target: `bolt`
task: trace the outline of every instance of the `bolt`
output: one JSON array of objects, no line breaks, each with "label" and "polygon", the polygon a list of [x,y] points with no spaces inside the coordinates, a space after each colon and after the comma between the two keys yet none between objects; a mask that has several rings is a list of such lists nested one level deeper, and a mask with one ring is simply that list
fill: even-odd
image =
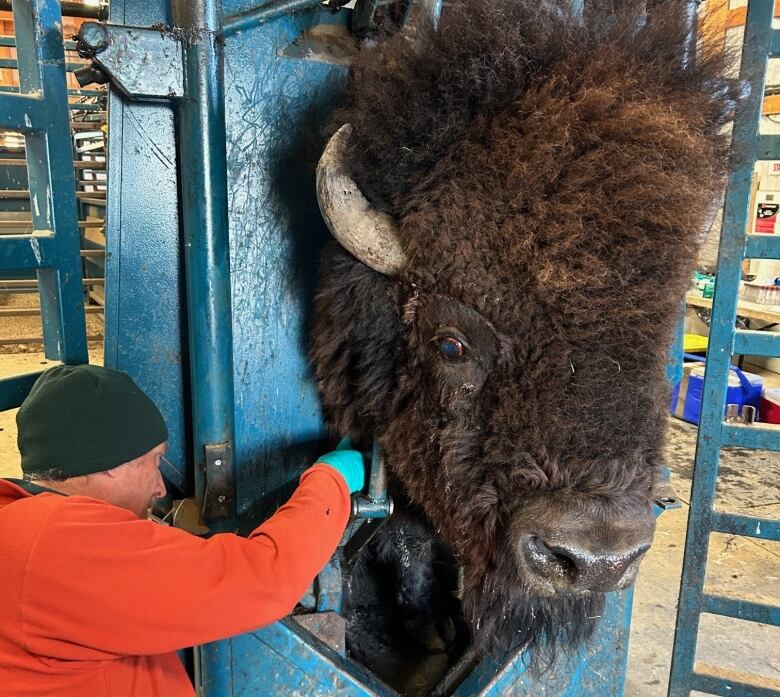
[{"label": "bolt", "polygon": [[222,465],[222,461],[221,459],[217,459],[214,461],[214,465],[217,467],[221,467]]},{"label": "bolt", "polygon": [[226,496],[224,495],[219,495],[217,498],[217,499],[219,503],[223,503],[226,499]]},{"label": "bolt", "polygon": [[106,49],[109,44],[109,34],[106,28],[103,24],[95,22],[84,22],[81,27],[78,35],[79,49],[88,54],[94,55]]}]

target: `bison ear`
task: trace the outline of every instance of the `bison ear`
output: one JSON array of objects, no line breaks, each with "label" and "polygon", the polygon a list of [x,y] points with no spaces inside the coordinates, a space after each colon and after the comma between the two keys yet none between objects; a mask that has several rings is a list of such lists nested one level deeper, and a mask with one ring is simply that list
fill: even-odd
[{"label": "bison ear", "polygon": [[343,435],[349,435],[360,441],[370,443],[377,426],[388,417],[390,400],[393,396],[397,364],[402,347],[401,327],[394,300],[391,296],[393,280],[368,268],[333,242],[325,249],[314,307],[309,356],[313,364],[327,423]]},{"label": "bison ear", "polygon": [[398,275],[406,262],[406,256],[400,242],[397,220],[378,210],[371,205],[349,174],[345,159],[352,126],[348,124],[341,127],[331,138],[323,153],[317,168],[317,194],[321,212],[325,221],[334,237],[344,248],[369,267],[385,275],[393,277]]}]

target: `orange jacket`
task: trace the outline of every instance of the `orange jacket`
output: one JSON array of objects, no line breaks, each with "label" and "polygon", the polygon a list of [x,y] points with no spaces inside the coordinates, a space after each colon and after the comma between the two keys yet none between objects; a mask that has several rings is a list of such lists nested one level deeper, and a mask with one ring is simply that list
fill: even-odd
[{"label": "orange jacket", "polygon": [[33,495],[10,481],[0,479],[0,692],[1,697],[47,696],[66,697],[190,697],[195,694],[175,650],[254,630],[288,615],[336,548],[351,511],[349,493],[342,476],[322,463],[304,472],[293,498],[247,538],[225,533],[204,540],[183,531],[138,518],[130,512],[93,498],[45,493]]}]

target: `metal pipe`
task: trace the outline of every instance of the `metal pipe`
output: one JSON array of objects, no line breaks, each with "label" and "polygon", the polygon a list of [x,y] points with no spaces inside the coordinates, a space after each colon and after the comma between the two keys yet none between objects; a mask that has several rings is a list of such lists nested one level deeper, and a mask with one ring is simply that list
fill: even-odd
[{"label": "metal pipe", "polygon": [[90,196],[91,192],[76,192],[77,197],[82,203],[99,207],[105,207],[107,202],[105,198],[95,198]]},{"label": "metal pipe", "polygon": [[[0,230],[7,229],[15,230],[18,228],[23,228],[31,231],[33,228],[33,221],[30,219],[20,219],[18,220],[0,220]],[[103,228],[104,220],[93,220],[91,221],[79,221],[77,226],[81,229],[90,228]]]},{"label": "metal pipe", "polygon": [[[68,96],[77,97],[96,97],[107,96],[107,89],[98,90],[100,89],[68,89],[67,92]],[[20,87],[17,85],[0,85],[0,92],[20,93]]]},{"label": "metal pipe", "polygon": [[[227,189],[226,140],[224,93],[224,58],[221,25],[221,3],[217,0],[173,0],[173,24],[183,29],[186,93],[178,108],[177,135],[180,151],[181,206],[187,300],[196,497],[203,506],[204,518],[211,517],[206,509],[207,497],[217,497],[222,511],[231,511],[219,518],[233,519],[235,506],[234,465],[232,451],[234,440],[234,400],[231,291]],[[216,460],[224,484],[219,491],[206,490],[209,453],[220,447],[225,445],[226,455]]]},{"label": "metal pipe", "polygon": [[[81,2],[77,2],[66,0],[61,0],[60,4],[62,16],[71,17],[78,17],[107,20],[108,12],[108,5],[88,5]],[[7,11],[12,11],[12,0],[0,0],[0,10]]]},{"label": "metal pipe", "polygon": [[[91,162],[78,160],[73,162],[74,169],[86,169],[103,170],[107,167],[105,162]],[[26,159],[22,158],[0,158],[0,166],[22,166],[26,167],[27,165]]]},{"label": "metal pipe", "polygon": [[[25,336],[23,337],[0,338],[0,346],[5,346],[21,344],[30,344],[43,343],[45,339],[41,336],[37,337],[33,336]],[[85,339],[89,342],[93,342],[104,339],[102,335],[88,335]]]},{"label": "metal pipe", "polygon": [[[16,45],[15,36],[11,35],[2,35],[0,38],[0,47],[15,47]],[[76,41],[67,40],[63,42],[65,51],[76,51]]]},{"label": "metal pipe", "polygon": [[226,17],[224,21],[224,33],[226,37],[241,31],[290,13],[303,11],[322,4],[322,0],[278,0],[274,2],[265,2],[260,5],[237,14]]},{"label": "metal pipe", "polygon": [[[22,307],[0,308],[0,317],[38,316],[40,315],[41,311],[40,305],[33,307]],[[84,310],[86,314],[104,313],[105,308],[101,306],[85,306]]]},{"label": "metal pipe", "polygon": [[[18,69],[18,61],[14,58],[0,58],[0,68],[5,69],[11,69],[13,70]],[[68,61],[64,63],[66,71],[71,72],[75,71],[89,64],[85,62],[80,62]]]},{"label": "metal pipe", "polygon": [[102,127],[106,125],[106,121],[97,121],[93,122],[87,121],[71,121],[71,130],[86,131],[94,130],[95,131],[100,131]]},{"label": "metal pipe", "polygon": [[378,440],[374,440],[372,451],[372,457],[368,493],[369,498],[374,502],[387,500],[387,481],[386,470],[382,456],[381,449]]},{"label": "metal pipe", "polygon": [[[0,280],[0,290],[11,290],[32,288],[36,288],[38,283],[37,279],[24,279],[6,280]],[[100,278],[82,278],[82,285],[104,285],[106,279]]]},{"label": "metal pipe", "polygon": [[698,8],[701,0],[689,0],[686,9],[687,36],[683,51],[682,61],[684,66],[689,67],[693,67],[696,57],[698,34]]},{"label": "metal pipe", "polygon": [[[26,190],[0,190],[0,200],[29,200],[30,196],[30,191]],[[94,192],[77,192],[76,197],[81,200],[92,199],[101,199],[99,202],[100,205],[105,205],[105,196],[106,192],[96,191]]]}]

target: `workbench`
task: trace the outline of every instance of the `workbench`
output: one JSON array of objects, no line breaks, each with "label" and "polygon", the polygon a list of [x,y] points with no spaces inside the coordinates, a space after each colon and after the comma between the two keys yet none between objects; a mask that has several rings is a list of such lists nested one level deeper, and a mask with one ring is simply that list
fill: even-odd
[{"label": "workbench", "polygon": [[[780,323],[780,306],[760,304],[739,299],[737,307],[737,315],[748,320],[756,320],[766,322],[774,325]],[[713,302],[712,298],[703,298],[695,291],[689,291],[686,295],[686,305],[690,307],[695,307],[708,309],[712,310]],[[759,329],[766,329],[770,327],[762,327]]]},{"label": "workbench", "polygon": [[[780,306],[762,304],[738,299],[737,306],[737,316],[745,319],[745,329],[756,329],[760,331],[770,330],[780,324]],[[713,298],[703,298],[697,291],[687,291],[686,296],[686,306],[711,310],[713,305]],[[758,328],[750,326],[753,320],[766,323]],[[738,364],[741,369],[744,360],[744,356],[740,356]]]}]

